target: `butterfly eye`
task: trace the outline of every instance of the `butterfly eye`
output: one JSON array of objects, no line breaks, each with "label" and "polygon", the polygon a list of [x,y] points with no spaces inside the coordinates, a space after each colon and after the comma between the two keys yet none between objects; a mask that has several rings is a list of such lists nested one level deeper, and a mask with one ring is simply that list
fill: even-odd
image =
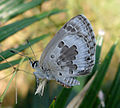
[{"label": "butterfly eye", "polygon": [[36,68],[38,65],[38,61],[34,61],[32,65],[33,68]]}]

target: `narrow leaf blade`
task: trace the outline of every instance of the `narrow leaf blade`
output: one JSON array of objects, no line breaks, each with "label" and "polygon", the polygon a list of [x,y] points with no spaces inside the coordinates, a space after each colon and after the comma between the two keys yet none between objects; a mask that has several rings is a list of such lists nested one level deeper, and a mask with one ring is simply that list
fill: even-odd
[{"label": "narrow leaf blade", "polygon": [[51,16],[52,15],[62,12],[66,11],[65,10],[53,9],[53,10],[41,13],[41,14],[28,18],[23,19],[19,21],[16,21],[16,22],[5,26],[0,28],[0,42],[4,40],[10,36],[21,30],[26,27],[34,23],[35,22],[43,19]]},{"label": "narrow leaf blade", "polygon": [[64,108],[67,100],[72,90],[72,88],[63,88],[61,92],[57,98],[56,99],[55,108]]},{"label": "narrow leaf blade", "polygon": [[[14,6],[15,2],[20,2],[20,0],[19,1],[13,1],[12,4],[10,4],[10,6],[7,6],[7,7],[11,7],[9,10],[7,10],[7,14],[4,14],[4,11],[3,14],[4,14],[4,17],[2,17],[2,19],[1,19],[3,22],[8,21],[10,19],[18,15],[21,14],[30,9],[42,4],[43,3],[43,0],[34,0],[30,2],[27,2],[27,3],[20,3],[17,6]],[[4,4],[4,5],[6,5]],[[12,8],[12,7],[14,7]],[[5,9],[4,10],[5,10]]]},{"label": "narrow leaf blade", "polygon": [[[45,35],[40,36],[29,41],[30,43],[30,45],[32,45],[40,41],[41,40],[42,40],[47,37],[49,36],[49,34],[45,34]],[[4,57],[5,59],[11,57],[12,56],[16,54],[10,52],[10,49],[9,49],[5,51],[0,53],[0,55]],[[24,44],[26,45],[21,45],[17,48],[14,49],[20,52],[29,47],[29,44]],[[0,58],[0,61],[3,61],[4,59]]]},{"label": "narrow leaf blade", "polygon": [[107,96],[108,96],[106,99],[106,108],[117,108],[117,106],[120,100],[120,62],[118,68],[118,69],[114,80],[112,84],[111,88]]},{"label": "narrow leaf blade", "polygon": [[108,67],[110,63],[116,47],[116,44],[114,44],[110,49],[101,65],[100,66],[96,75],[96,76],[86,94],[86,95],[83,100],[80,106],[78,107],[81,108],[88,108],[86,107],[92,108],[95,101],[97,95],[99,91],[103,80],[107,71]]}]

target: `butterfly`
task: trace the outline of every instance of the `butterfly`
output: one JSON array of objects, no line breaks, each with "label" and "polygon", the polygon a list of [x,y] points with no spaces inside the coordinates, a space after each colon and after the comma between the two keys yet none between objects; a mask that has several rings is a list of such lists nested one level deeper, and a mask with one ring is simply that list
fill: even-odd
[{"label": "butterfly", "polygon": [[39,61],[34,61],[30,59],[29,58],[32,68],[36,69],[35,70],[34,74],[38,85],[39,85],[35,94],[41,92],[41,96],[43,94],[44,88],[45,85],[48,80],[54,80],[59,83],[65,87],[70,87],[78,85],[80,85],[80,82],[75,78],[82,75],[86,75],[90,73],[95,63],[95,58],[96,42],[95,35],[93,31],[92,27],[88,19],[83,15],[78,15],[73,18],[65,24],[64,25],[56,34],[53,38],[48,44],[44,51],[43,52]]}]

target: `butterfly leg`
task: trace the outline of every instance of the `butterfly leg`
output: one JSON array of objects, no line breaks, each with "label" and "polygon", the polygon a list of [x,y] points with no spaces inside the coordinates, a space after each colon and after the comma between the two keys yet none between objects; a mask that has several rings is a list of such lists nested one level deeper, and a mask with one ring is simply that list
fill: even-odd
[{"label": "butterfly leg", "polygon": [[39,95],[43,96],[44,90],[44,88],[47,82],[47,79],[43,79],[45,78],[41,76],[40,73],[41,72],[34,72],[35,77],[36,79],[37,85],[37,89],[35,93],[35,96],[37,94],[41,94]]},{"label": "butterfly leg", "polygon": [[36,79],[37,87],[39,86],[40,80],[45,78],[44,75],[43,75],[39,72],[33,72],[34,75]]},{"label": "butterfly leg", "polygon": [[39,79],[39,84],[35,93],[35,95],[37,94],[41,94],[39,95],[43,96],[45,86],[47,82],[47,79],[41,79],[40,81]]}]

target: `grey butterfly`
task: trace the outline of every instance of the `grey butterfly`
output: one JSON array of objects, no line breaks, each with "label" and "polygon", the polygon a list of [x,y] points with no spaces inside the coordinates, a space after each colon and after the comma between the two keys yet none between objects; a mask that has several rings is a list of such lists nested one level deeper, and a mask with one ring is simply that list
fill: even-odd
[{"label": "grey butterfly", "polygon": [[55,81],[61,84],[65,87],[70,87],[78,85],[80,85],[80,82],[75,78],[82,75],[86,75],[90,73],[95,63],[95,58],[96,42],[94,33],[91,25],[87,18],[83,15],[79,15],[73,18],[69,21],[58,31],[54,37],[47,46],[43,52],[41,56],[40,61],[34,61],[30,60],[31,65],[35,70],[34,74],[36,78],[38,84],[39,84],[36,94],[40,92],[41,92],[41,96],[43,94],[44,88],[45,85],[47,80],[57,80]]}]

